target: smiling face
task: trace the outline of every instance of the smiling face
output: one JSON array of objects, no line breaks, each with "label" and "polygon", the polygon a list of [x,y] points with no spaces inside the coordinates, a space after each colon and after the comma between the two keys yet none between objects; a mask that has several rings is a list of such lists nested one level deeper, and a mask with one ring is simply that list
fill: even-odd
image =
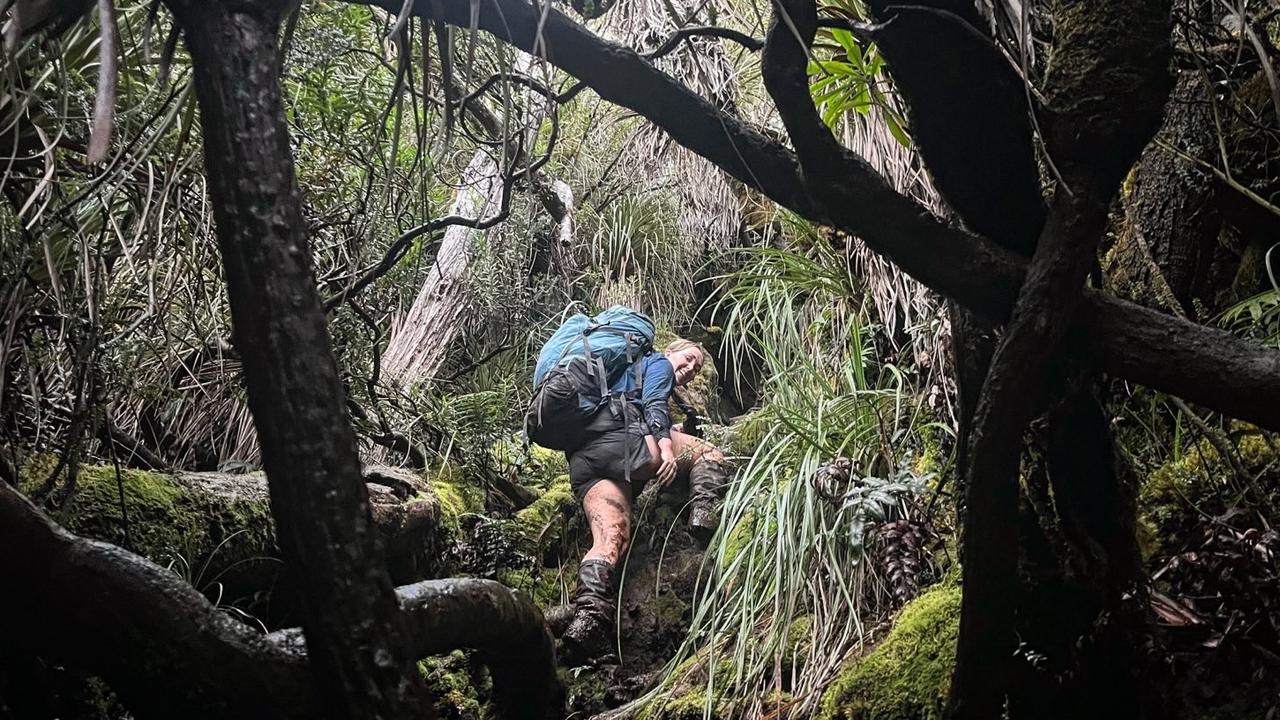
[{"label": "smiling face", "polygon": [[698,346],[692,345],[676,350],[668,350],[664,354],[673,367],[675,375],[675,385],[684,386],[697,375],[703,365],[703,355]]}]

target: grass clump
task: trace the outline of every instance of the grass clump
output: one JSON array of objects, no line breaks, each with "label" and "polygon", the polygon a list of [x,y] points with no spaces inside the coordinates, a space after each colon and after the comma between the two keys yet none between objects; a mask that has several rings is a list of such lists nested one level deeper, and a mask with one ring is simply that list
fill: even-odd
[{"label": "grass clump", "polygon": [[942,718],[954,664],[955,642],[958,632],[961,589],[954,585],[945,585],[929,590],[903,607],[891,632],[874,651],[853,661],[824,694],[819,719],[824,720],[930,720]]}]

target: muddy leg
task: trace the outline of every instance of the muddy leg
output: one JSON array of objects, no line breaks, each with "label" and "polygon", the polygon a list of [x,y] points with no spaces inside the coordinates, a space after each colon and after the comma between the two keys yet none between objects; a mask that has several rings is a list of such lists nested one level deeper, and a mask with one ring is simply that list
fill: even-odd
[{"label": "muddy leg", "polygon": [[589,522],[593,544],[584,557],[584,562],[591,560],[601,560],[611,565],[616,565],[629,544],[630,522],[630,501],[627,493],[619,484],[609,480],[601,480],[590,488],[583,500],[583,507]]}]

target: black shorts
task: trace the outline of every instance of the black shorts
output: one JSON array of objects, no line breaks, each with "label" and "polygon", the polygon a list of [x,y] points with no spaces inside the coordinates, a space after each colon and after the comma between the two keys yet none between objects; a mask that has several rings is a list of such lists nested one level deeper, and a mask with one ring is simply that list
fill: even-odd
[{"label": "black shorts", "polygon": [[[571,487],[580,504],[590,489],[599,481],[607,479],[617,483],[634,498],[643,487],[643,481],[633,476],[653,459],[646,443],[646,432],[642,425],[632,424],[602,431],[592,437],[580,448],[568,456],[569,471]],[[629,486],[626,478],[632,476]]]}]

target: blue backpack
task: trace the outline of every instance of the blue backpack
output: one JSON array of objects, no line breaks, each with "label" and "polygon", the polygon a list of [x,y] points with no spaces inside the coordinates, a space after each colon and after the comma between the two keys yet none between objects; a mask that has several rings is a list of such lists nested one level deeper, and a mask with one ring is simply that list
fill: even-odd
[{"label": "blue backpack", "polygon": [[627,307],[616,304],[592,318],[579,313],[566,320],[541,348],[534,374],[534,396],[525,418],[525,432],[528,439],[544,447],[572,452],[583,444],[586,424],[607,406],[612,406],[616,416],[625,413],[630,397],[617,397],[609,390],[629,368],[636,367],[636,387],[627,394],[638,396],[643,384],[643,363],[636,362],[653,350],[655,325],[646,315]]}]

